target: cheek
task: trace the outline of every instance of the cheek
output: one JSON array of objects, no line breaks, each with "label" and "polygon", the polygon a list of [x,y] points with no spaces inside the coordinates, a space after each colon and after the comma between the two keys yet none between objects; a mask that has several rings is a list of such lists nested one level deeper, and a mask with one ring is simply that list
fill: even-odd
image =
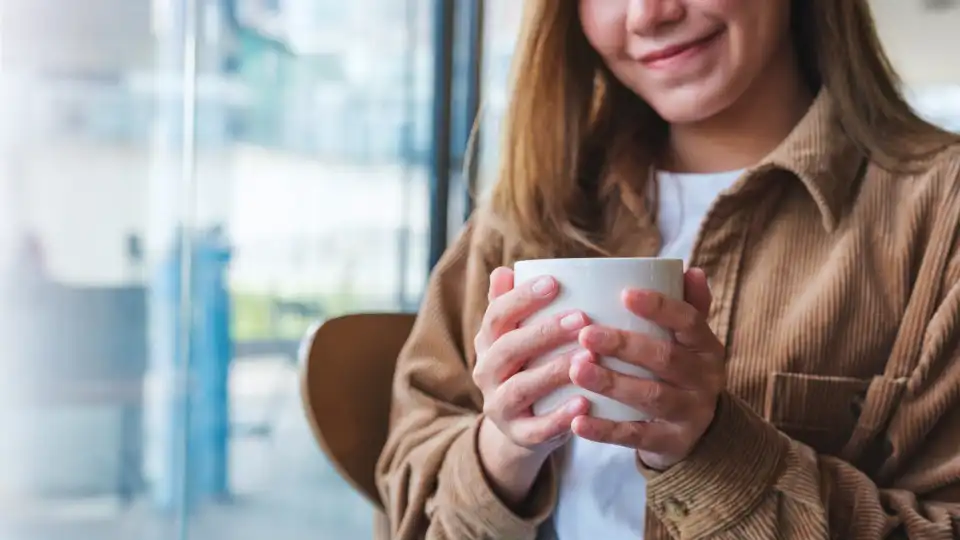
[{"label": "cheek", "polygon": [[713,18],[726,21],[729,30],[727,51],[722,63],[729,77],[756,77],[768,65],[769,61],[782,52],[783,46],[790,38],[790,10],[791,0],[688,0],[692,4],[696,4]]},{"label": "cheek", "polygon": [[620,5],[623,0],[580,0],[579,5],[580,18],[583,31],[589,43],[604,59],[611,60],[616,57],[622,48],[625,37],[625,23],[624,19],[626,11]]},{"label": "cheek", "polygon": [[[761,4],[755,0],[687,0],[686,4],[689,8],[708,13],[720,15],[730,15],[741,11],[745,8],[749,8],[749,4]],[[781,2],[781,0],[760,0],[760,2],[767,3],[774,3]]]},{"label": "cheek", "polygon": [[707,3],[716,5],[714,13],[732,22],[733,26],[738,27],[741,32],[741,36],[751,47],[758,48],[769,52],[790,33],[790,22],[791,0],[701,0]]},{"label": "cheek", "polygon": [[736,40],[733,60],[742,64],[733,67],[749,72],[757,72],[762,70],[784,50],[790,39],[789,2],[780,0],[724,0],[724,1],[750,4],[742,9],[740,18],[734,32]]}]

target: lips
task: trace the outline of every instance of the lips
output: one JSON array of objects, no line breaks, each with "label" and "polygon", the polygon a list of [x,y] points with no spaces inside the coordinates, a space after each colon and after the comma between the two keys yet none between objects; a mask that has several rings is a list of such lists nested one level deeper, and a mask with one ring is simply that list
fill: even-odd
[{"label": "lips", "polygon": [[664,61],[695,48],[705,45],[720,35],[724,31],[721,28],[700,38],[680,44],[667,47],[654,51],[645,55],[640,58],[640,62],[647,64],[651,64]]}]

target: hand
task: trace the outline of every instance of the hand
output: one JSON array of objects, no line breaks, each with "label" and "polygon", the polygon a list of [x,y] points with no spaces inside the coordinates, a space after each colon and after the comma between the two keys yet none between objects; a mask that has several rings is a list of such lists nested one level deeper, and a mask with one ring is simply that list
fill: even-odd
[{"label": "hand", "polygon": [[491,274],[489,296],[490,302],[475,340],[477,360],[472,377],[483,394],[485,419],[480,432],[479,450],[481,461],[494,483],[499,484],[505,498],[517,502],[524,498],[544,461],[571,434],[570,427],[574,418],[587,412],[590,404],[583,398],[575,398],[557,410],[541,417],[533,416],[531,408],[533,403],[560,387],[570,383],[571,354],[525,370],[527,362],[566,343],[575,343],[580,331],[589,323],[582,312],[567,312],[530,326],[519,327],[520,323],[553,301],[560,289],[556,280],[546,277],[514,287],[513,271],[501,267]]},{"label": "hand", "polygon": [[625,446],[637,450],[643,463],[654,470],[664,470],[688,457],[713,420],[719,396],[725,387],[725,349],[707,325],[706,318],[712,299],[703,270],[691,269],[685,275],[685,302],[673,300],[652,291],[628,290],[623,295],[624,305],[635,314],[673,332],[676,342],[667,342],[636,333],[590,325],[579,336],[581,345],[595,355],[612,357],[645,368],[661,380],[646,380],[612,371],[592,361],[577,361],[571,370],[571,379],[577,386],[606,396],[648,413],[654,421],[617,423],[585,416],[577,417],[572,425],[573,433],[586,439]]}]

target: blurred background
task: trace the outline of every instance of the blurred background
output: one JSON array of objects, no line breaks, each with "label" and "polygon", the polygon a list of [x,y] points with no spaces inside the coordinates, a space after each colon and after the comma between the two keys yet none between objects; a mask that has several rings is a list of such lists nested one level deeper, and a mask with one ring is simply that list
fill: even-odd
[{"label": "blurred background", "polygon": [[[319,321],[353,311],[415,311],[429,269],[471,209],[472,198],[493,176],[510,62],[523,4],[515,0],[0,0],[0,486],[0,537],[5,540],[222,539],[337,539],[370,537],[370,509],[324,461],[303,420],[297,382],[299,340]],[[950,59],[959,46],[960,9],[950,0],[873,0],[883,38],[917,108],[935,122],[960,132],[960,63]],[[478,109],[482,123],[475,157],[464,155]]]}]

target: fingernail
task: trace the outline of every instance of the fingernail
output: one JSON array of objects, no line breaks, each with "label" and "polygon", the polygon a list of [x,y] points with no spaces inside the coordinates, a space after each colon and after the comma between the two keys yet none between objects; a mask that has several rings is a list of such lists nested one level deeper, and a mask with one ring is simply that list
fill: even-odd
[{"label": "fingernail", "polygon": [[596,329],[590,329],[592,330],[586,333],[585,339],[589,344],[596,345],[603,345],[607,340],[609,336],[608,332],[604,330]]},{"label": "fingernail", "polygon": [[592,363],[594,359],[593,354],[589,351],[583,350],[576,353],[572,358],[571,362],[576,365],[577,364]]},{"label": "fingernail", "polygon": [[568,403],[565,407],[565,412],[573,414],[582,411],[584,408],[584,403],[582,399],[576,399]]},{"label": "fingernail", "polygon": [[579,313],[573,313],[565,316],[561,319],[560,324],[563,329],[568,330],[574,330],[578,329],[583,326],[584,322],[584,317]]},{"label": "fingernail", "polygon": [[544,277],[538,279],[533,286],[533,292],[538,295],[545,296],[549,294],[553,291],[554,287],[554,280],[548,277]]}]

